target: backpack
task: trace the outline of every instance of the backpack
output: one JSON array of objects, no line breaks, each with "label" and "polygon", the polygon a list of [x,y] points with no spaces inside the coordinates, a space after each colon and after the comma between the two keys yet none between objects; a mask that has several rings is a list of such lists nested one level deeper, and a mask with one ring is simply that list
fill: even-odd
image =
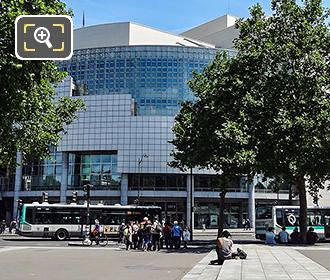
[{"label": "backpack", "polygon": [[126,236],[129,236],[129,229],[127,228],[125,228],[123,233],[125,237]]},{"label": "backpack", "polygon": [[241,249],[238,248],[237,251],[240,259],[246,259],[247,257],[247,253]]}]

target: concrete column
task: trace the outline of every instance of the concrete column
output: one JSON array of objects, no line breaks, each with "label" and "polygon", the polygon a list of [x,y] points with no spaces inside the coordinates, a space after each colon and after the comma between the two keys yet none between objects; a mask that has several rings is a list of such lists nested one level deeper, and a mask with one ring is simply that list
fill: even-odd
[{"label": "concrete column", "polygon": [[255,229],[255,186],[257,183],[257,177],[256,175],[253,179],[253,181],[249,186],[249,192],[248,207],[248,211],[249,221],[250,219],[252,229]]},{"label": "concrete column", "polygon": [[[186,222],[189,227],[190,227],[192,221],[192,225],[194,225],[194,212],[190,210],[193,209],[194,209],[194,176],[188,175],[187,176],[187,182],[186,189],[187,193],[186,216]],[[191,193],[191,182],[192,184],[192,196]]]},{"label": "concrete column", "polygon": [[19,191],[21,191],[22,181],[22,168],[23,170],[22,161],[22,154],[21,152],[17,152],[16,159],[16,166],[15,181],[14,192],[13,211],[12,215],[13,219],[15,219],[17,214],[18,207],[18,203],[17,201],[19,198]]},{"label": "concrete column", "polygon": [[120,204],[123,205],[127,205],[128,203],[128,174],[122,174],[121,183],[121,191]]},{"label": "concrete column", "polygon": [[67,152],[63,152],[62,155],[62,173],[61,178],[60,197],[60,203],[66,204],[67,202],[66,194],[68,186],[68,179],[69,161],[69,153]]}]

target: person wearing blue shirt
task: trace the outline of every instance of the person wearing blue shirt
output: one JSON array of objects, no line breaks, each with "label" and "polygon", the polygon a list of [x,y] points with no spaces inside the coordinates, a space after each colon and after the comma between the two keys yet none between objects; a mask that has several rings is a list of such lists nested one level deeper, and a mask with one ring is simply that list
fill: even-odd
[{"label": "person wearing blue shirt", "polygon": [[269,227],[266,233],[266,239],[265,243],[269,245],[276,245],[275,236],[276,236],[274,232],[274,228],[273,227]]},{"label": "person wearing blue shirt", "polygon": [[181,245],[181,240],[182,228],[179,226],[177,221],[174,221],[174,225],[172,229],[172,237],[173,243],[176,249],[179,249]]}]

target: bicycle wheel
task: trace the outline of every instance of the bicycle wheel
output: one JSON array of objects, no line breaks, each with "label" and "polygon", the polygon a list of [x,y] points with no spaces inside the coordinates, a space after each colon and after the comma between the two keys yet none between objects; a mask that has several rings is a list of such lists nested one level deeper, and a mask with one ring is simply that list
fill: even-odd
[{"label": "bicycle wheel", "polygon": [[99,245],[102,247],[104,247],[108,245],[108,237],[106,235],[102,235],[101,237],[100,235],[99,241]]}]

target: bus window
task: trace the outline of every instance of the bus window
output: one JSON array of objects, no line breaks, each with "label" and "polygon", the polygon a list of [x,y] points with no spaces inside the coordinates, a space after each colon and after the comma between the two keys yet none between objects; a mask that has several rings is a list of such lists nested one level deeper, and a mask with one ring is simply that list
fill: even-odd
[{"label": "bus window", "polygon": [[28,208],[27,206],[26,210],[26,214],[25,219],[26,222],[32,224],[34,223],[33,218],[33,208]]},{"label": "bus window", "polygon": [[256,219],[272,219],[272,206],[264,205],[258,205],[256,211]]},{"label": "bus window", "polygon": [[285,226],[289,226],[290,227],[295,226],[299,226],[299,210],[297,209],[285,209],[284,218],[285,222]]},{"label": "bus window", "polygon": [[307,214],[307,222],[308,226],[315,226],[322,225],[323,223],[322,219],[321,212],[317,210],[312,210],[314,211],[308,211]]},{"label": "bus window", "polygon": [[49,209],[36,208],[35,220],[35,224],[52,224],[52,214],[50,210],[49,212]]},{"label": "bus window", "polygon": [[278,225],[282,227],[283,225],[283,214],[282,209],[276,209],[276,222]]}]

